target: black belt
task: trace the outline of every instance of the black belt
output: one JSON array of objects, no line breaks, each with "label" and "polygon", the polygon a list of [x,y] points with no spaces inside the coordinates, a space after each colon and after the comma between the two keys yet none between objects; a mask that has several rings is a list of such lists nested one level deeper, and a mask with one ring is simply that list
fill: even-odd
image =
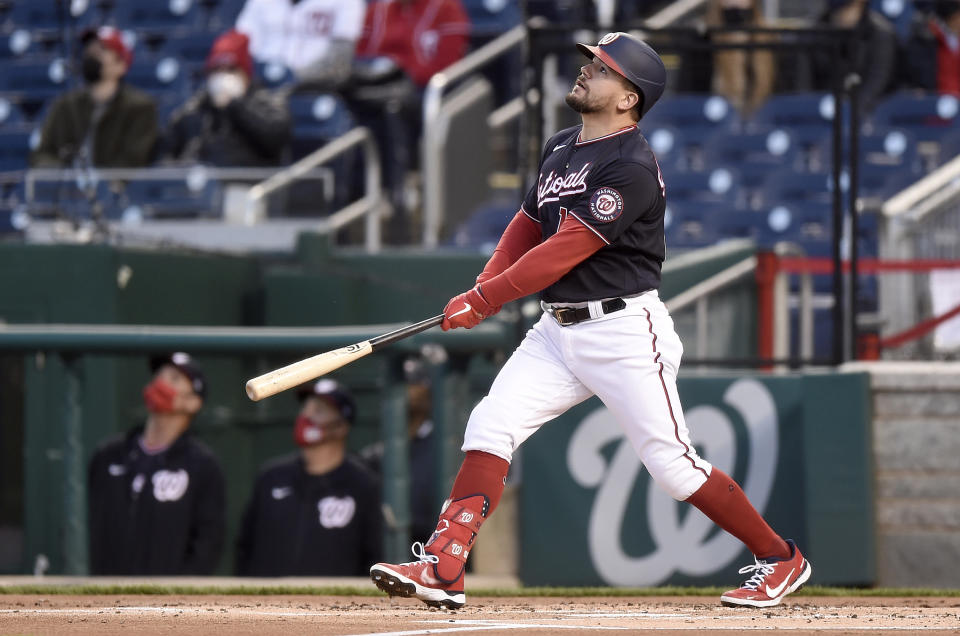
[{"label": "black belt", "polygon": [[[553,308],[551,312],[553,316],[561,326],[569,326],[577,324],[591,318],[589,307],[573,308],[561,307]],[[603,314],[609,314],[624,309],[627,305],[621,297],[607,300],[601,302],[601,310]]]}]

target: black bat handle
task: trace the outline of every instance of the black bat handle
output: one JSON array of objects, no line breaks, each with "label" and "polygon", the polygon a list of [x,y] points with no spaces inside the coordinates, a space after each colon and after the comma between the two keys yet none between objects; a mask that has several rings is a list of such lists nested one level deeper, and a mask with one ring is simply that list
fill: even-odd
[{"label": "black bat handle", "polygon": [[441,324],[445,314],[438,315],[390,332],[375,337],[369,340],[372,350],[376,350],[381,347],[388,345]]}]

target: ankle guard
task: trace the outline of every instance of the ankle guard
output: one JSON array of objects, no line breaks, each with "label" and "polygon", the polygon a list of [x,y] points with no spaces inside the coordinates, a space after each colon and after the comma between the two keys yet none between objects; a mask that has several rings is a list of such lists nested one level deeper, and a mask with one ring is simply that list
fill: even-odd
[{"label": "ankle guard", "polygon": [[[449,564],[451,559],[455,560],[458,573],[453,579],[459,577],[462,572],[477,534],[489,511],[489,499],[483,495],[473,495],[449,502],[441,514],[436,529],[426,545],[428,552],[441,558],[441,565]],[[448,572],[452,569],[448,566],[442,569]],[[440,575],[439,568],[436,568],[438,576],[449,579]]]}]

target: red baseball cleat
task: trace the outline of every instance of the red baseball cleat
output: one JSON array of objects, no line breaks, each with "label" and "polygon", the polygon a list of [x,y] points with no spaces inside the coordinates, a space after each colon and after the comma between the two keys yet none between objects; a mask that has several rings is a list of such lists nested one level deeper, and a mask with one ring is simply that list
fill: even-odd
[{"label": "red baseball cleat", "polygon": [[440,579],[437,573],[436,564],[440,562],[438,556],[427,553],[422,542],[415,542],[412,547],[412,553],[419,559],[413,562],[398,564],[376,563],[370,570],[371,579],[378,588],[391,596],[414,597],[424,601],[428,606],[437,608],[458,609],[464,606],[465,601],[463,569],[454,581],[447,581]]},{"label": "red baseball cleat", "polygon": [[786,559],[769,559],[763,560],[755,559],[755,564],[746,566],[739,570],[740,574],[754,573],[741,587],[727,592],[721,596],[721,604],[731,607],[751,606],[756,607],[768,607],[778,605],[785,596],[800,589],[809,578],[812,572],[812,566],[802,555],[792,540],[786,540],[791,550],[791,557]]}]

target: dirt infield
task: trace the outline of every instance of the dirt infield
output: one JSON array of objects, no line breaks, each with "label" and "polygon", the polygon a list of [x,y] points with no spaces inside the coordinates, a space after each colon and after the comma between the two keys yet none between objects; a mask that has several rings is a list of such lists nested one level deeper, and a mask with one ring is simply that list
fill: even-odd
[{"label": "dirt infield", "polygon": [[320,636],[358,634],[510,634],[537,635],[623,631],[689,632],[696,629],[729,634],[758,629],[787,629],[796,633],[841,632],[846,634],[882,631],[916,631],[960,634],[960,598],[834,598],[793,596],[780,607],[758,611],[721,607],[715,597],[571,598],[469,598],[467,606],[459,611],[430,610],[416,600],[355,596],[247,596],[115,595],[74,596],[58,595],[0,595],[0,634],[222,634],[314,634]]}]

